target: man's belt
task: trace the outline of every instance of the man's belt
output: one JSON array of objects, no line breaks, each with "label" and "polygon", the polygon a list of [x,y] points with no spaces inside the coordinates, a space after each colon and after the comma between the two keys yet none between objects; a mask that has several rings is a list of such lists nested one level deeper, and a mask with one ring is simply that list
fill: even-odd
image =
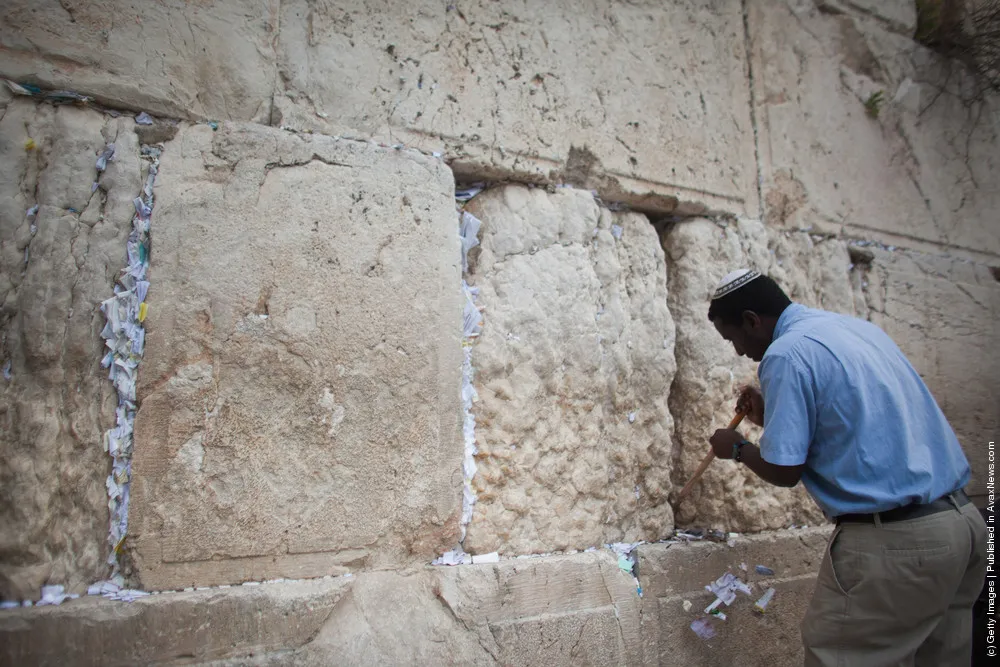
[{"label": "man's belt", "polygon": [[971,501],[964,491],[959,490],[926,504],[913,504],[878,513],[868,514],[847,514],[836,517],[837,523],[851,522],[856,523],[874,523],[877,515],[882,523],[886,523],[919,518],[963,506]]}]

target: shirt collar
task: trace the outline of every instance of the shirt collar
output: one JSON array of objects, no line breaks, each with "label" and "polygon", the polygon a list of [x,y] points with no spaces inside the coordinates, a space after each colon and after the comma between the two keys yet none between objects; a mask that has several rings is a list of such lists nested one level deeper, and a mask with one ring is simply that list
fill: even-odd
[{"label": "shirt collar", "polygon": [[774,329],[772,341],[783,335],[792,324],[806,309],[802,304],[792,303],[787,306],[778,319]]}]

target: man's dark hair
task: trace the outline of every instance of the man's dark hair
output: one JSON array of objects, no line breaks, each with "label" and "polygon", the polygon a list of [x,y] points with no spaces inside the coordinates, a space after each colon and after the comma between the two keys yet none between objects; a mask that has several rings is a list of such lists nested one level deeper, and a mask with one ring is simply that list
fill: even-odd
[{"label": "man's dark hair", "polygon": [[742,313],[747,310],[752,311],[760,316],[779,317],[786,307],[791,304],[791,300],[774,280],[764,274],[740,288],[718,299],[711,301],[708,318],[713,321],[717,319],[728,325],[739,326],[742,322]]}]

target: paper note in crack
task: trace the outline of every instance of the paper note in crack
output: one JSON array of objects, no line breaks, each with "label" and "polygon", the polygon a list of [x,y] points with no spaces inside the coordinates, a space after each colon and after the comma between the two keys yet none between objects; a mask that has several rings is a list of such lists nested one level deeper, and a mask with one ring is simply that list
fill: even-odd
[{"label": "paper note in crack", "polygon": [[98,171],[103,171],[106,169],[108,161],[114,160],[115,146],[113,143],[109,143],[96,161],[96,167]]},{"label": "paper note in crack", "polygon": [[460,224],[460,234],[462,245],[463,273],[468,272],[468,252],[480,244],[478,235],[481,225],[481,221],[471,214],[467,212],[463,211]]}]

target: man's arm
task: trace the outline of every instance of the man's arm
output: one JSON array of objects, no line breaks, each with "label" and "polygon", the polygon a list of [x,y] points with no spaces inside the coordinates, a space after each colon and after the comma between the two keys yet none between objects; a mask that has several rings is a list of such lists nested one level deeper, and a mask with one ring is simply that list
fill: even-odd
[{"label": "man's arm", "polygon": [[[748,442],[740,448],[740,455],[741,461],[763,480],[773,485],[784,487],[793,487],[800,481],[804,465],[785,466],[772,464],[762,459],[758,446]],[[743,438],[736,430],[726,429],[718,429],[710,440],[717,458],[730,459],[734,457],[735,445],[741,442]]]},{"label": "man's arm", "polygon": [[[743,445],[740,454],[741,460],[762,479],[777,486],[794,487],[801,478],[815,429],[816,416],[815,399],[811,372],[788,356],[776,355],[764,358],[758,369],[763,392],[743,391],[740,402],[742,407],[752,407],[751,412],[763,411],[764,432],[761,441],[768,460],[763,457],[759,447],[751,444]],[[717,457],[731,459],[734,455],[734,447],[743,437],[735,430],[719,429],[710,440]]]}]

